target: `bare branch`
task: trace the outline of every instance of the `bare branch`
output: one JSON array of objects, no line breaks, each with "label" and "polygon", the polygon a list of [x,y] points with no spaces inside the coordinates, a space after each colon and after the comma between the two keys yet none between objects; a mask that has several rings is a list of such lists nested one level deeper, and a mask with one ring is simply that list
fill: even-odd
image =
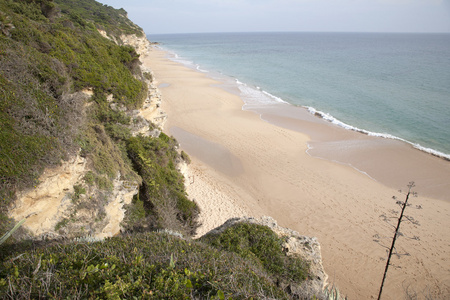
[{"label": "bare branch", "polygon": [[[409,216],[404,215],[405,209],[411,206],[408,202],[410,195],[414,196],[418,195],[414,192],[412,192],[412,189],[415,185],[412,180],[408,185],[408,191],[405,198],[405,202],[399,201],[394,195],[392,199],[396,200],[396,204],[400,206],[401,208],[400,216],[399,216],[397,224],[392,241],[391,247],[389,249],[388,253],[388,258],[386,264],[384,273],[378,296],[378,300],[380,300],[388,269],[390,264],[391,258],[393,254],[399,258],[402,256],[409,256],[409,253],[398,253],[395,247],[396,238],[405,235],[400,231],[400,227],[403,217],[415,225],[419,225],[419,223]],[[389,218],[385,215],[381,215],[384,221],[388,223]],[[395,210],[390,210],[391,214],[392,213],[398,214]],[[379,237],[380,236],[376,235],[377,240],[379,241]],[[417,236],[411,238],[418,240]],[[401,268],[398,266],[394,266],[392,267]]]}]

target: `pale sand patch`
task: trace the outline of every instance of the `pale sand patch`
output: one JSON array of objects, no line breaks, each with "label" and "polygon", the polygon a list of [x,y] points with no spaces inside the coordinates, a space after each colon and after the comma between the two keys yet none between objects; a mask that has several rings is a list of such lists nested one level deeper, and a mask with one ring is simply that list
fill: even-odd
[{"label": "pale sand patch", "polygon": [[61,166],[46,169],[40,177],[38,187],[19,194],[15,203],[15,207],[10,211],[10,216],[18,221],[30,215],[24,226],[35,236],[48,233],[52,233],[56,225],[65,215],[73,204],[70,197],[74,190],[73,186],[83,177],[86,172],[86,160],[82,157],[78,155],[69,161],[62,162]]},{"label": "pale sand patch", "polygon": [[183,170],[182,171],[186,178],[185,182],[186,188],[189,198],[193,200],[197,203],[201,210],[199,218],[199,222],[201,225],[197,230],[195,238],[198,238],[213,229],[221,225],[231,218],[248,216],[251,215],[246,209],[237,204],[231,196],[225,191],[224,191],[222,186],[216,182],[209,176],[207,176],[205,171],[199,163],[194,159],[191,165]]},{"label": "pale sand patch", "polygon": [[124,205],[128,205],[132,202],[133,198],[139,191],[139,187],[137,182],[130,182],[122,180],[121,181],[120,172],[117,177],[114,179],[113,184],[114,188],[112,194],[109,198],[109,203],[105,207],[106,218],[108,222],[101,232],[95,235],[95,238],[100,239],[104,239],[108,237],[112,237],[120,233],[122,228],[120,223],[124,220],[126,209],[125,211]]},{"label": "pale sand patch", "polygon": [[[299,131],[275,126],[261,120],[258,114],[242,110],[242,102],[239,97],[214,86],[217,82],[200,73],[165,59],[166,53],[158,50],[151,50],[144,63],[152,69],[159,83],[170,84],[160,89],[163,97],[162,107],[170,115],[165,130],[169,132],[177,128],[172,134],[179,140],[183,149],[194,158],[193,167],[212,188],[218,191],[208,194],[207,202],[216,203],[216,195],[226,195],[255,218],[266,214],[277,220],[280,225],[297,231],[301,234],[318,237],[321,244],[325,271],[351,299],[369,299],[376,296],[382,277],[386,255],[385,250],[373,241],[373,235],[392,236],[392,229],[380,220],[379,215],[397,208],[391,197],[399,194],[396,190],[371,179],[351,167],[311,157],[306,153],[309,137]],[[390,268],[382,299],[403,299],[405,286],[409,285],[417,291],[429,290],[431,294],[443,298],[450,297],[450,236],[450,202],[424,197],[413,200],[413,204],[421,204],[424,209],[418,210],[409,209],[408,213],[421,222],[421,226],[403,224],[404,234],[420,236],[420,241],[403,238],[399,239],[397,246],[399,252],[408,251],[411,255],[393,259],[393,263],[401,268]],[[404,188],[413,174],[406,173],[404,185],[397,188]],[[375,162],[379,171],[383,169],[382,160]],[[207,141],[202,147],[197,147],[198,142]],[[449,164],[443,160],[440,164]],[[201,218],[206,218],[212,211]]]}]

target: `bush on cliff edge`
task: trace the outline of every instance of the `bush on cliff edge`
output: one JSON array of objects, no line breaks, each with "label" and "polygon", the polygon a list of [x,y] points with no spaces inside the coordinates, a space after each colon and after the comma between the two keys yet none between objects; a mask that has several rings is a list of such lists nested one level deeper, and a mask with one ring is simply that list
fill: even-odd
[{"label": "bush on cliff edge", "polygon": [[[259,299],[263,298],[290,299],[300,296],[290,294],[279,286],[280,276],[297,284],[301,283],[297,275],[290,275],[273,267],[267,260],[269,254],[277,260],[287,256],[279,246],[280,242],[276,236],[269,228],[260,225],[240,224],[230,228],[227,232],[199,241],[191,241],[161,233],[145,233],[107,239],[102,242],[89,243],[85,242],[75,242],[50,246],[29,246],[29,250],[12,251],[7,247],[0,248],[2,264],[0,271],[0,298],[10,297],[16,299],[41,298],[60,298],[83,299],[87,298],[122,299],[144,298],[165,299],[171,298],[182,299],[200,298],[205,299]],[[290,258],[285,262],[305,266],[303,262],[297,258]],[[244,230],[252,234],[239,238],[234,235]],[[228,251],[223,248],[225,244],[232,245]],[[307,268],[303,268],[303,273],[302,277],[307,276]],[[223,243],[231,239],[239,242]]]}]

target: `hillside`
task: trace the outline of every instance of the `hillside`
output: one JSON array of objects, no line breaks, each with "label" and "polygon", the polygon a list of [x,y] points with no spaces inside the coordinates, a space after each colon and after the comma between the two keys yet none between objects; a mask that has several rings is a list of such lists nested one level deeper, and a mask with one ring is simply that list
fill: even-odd
[{"label": "hillside", "polygon": [[[151,74],[141,70],[139,56],[134,48],[123,43],[122,38],[130,34],[144,38],[142,30],[128,20],[122,11],[91,1],[62,1],[2,1],[1,72],[0,79],[3,95],[1,110],[1,195],[2,229],[4,233],[7,211],[19,218],[32,214],[26,224],[40,224],[32,230],[33,235],[48,233],[51,225],[52,235],[74,236],[99,234],[107,225],[105,206],[114,194],[119,201],[131,202],[134,189],[135,201],[143,211],[135,214],[145,221],[143,226],[155,229],[166,227],[168,221],[174,230],[191,231],[195,229],[196,205],[187,199],[181,175],[176,172],[176,165],[182,158],[175,149],[177,142],[158,131],[148,134],[155,128],[134,111],[152,98]],[[66,185],[57,191],[47,182],[56,167],[71,176]],[[39,213],[55,209],[55,202],[49,207],[42,207],[43,199],[62,192],[64,200],[59,203],[52,216],[39,217]],[[171,221],[160,216],[165,206],[170,206],[172,210]],[[39,195],[44,184],[48,192]],[[35,205],[35,209],[27,210],[22,207]],[[15,201],[17,196],[25,196],[25,200]],[[122,194],[127,194],[129,198],[123,199]],[[63,177],[56,184],[61,185]]]},{"label": "hillside", "polygon": [[188,198],[179,166],[189,162],[188,156],[180,150],[176,140],[162,132],[159,127],[166,117],[159,107],[161,99],[151,71],[142,68],[140,58],[148,50],[149,44],[142,29],[131,22],[123,9],[117,9],[89,0],[76,1],[70,0],[0,0],[0,152],[0,236],[10,231],[17,222],[25,218],[25,224],[1,245],[0,294],[2,298],[129,298],[133,296],[152,298],[272,298],[283,299],[320,296],[326,277],[321,264],[320,247],[316,241],[279,229],[273,221],[262,224],[249,220],[230,223],[220,231],[212,232],[195,241],[190,238],[198,226],[199,206]]}]

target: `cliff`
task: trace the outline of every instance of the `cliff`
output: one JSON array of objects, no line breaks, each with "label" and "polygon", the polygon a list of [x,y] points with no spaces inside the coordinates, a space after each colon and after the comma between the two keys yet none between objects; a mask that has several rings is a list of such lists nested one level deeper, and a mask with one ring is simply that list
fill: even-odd
[{"label": "cliff", "polygon": [[[151,70],[143,70],[138,59],[147,52],[150,45],[142,30],[123,16],[124,11],[101,5],[93,1],[58,1],[59,6],[50,1],[41,4],[37,1],[29,3],[2,4],[2,18],[11,22],[7,32],[2,35],[2,89],[11,95],[9,102],[2,106],[3,122],[9,121],[13,125],[10,132],[4,130],[2,157],[9,158],[9,164],[3,165],[1,188],[3,199],[1,211],[18,220],[27,217],[24,236],[63,238],[88,235],[98,239],[119,234],[125,214],[124,206],[131,204],[133,197],[137,195],[141,181],[123,151],[117,147],[126,142],[128,136],[157,136],[166,117],[159,107],[161,96],[153,81]],[[55,141],[55,145],[34,151],[26,144],[26,139],[38,141],[39,133],[44,133]],[[20,157],[8,152],[5,138],[15,139],[11,148],[21,151],[40,152],[42,156],[19,161]],[[18,96],[29,100],[26,115],[17,115],[20,103]],[[103,55],[103,49],[113,52],[110,59],[99,60],[94,56]],[[72,53],[73,47],[78,48],[78,56],[67,57],[65,53]],[[37,68],[36,73],[25,76],[26,68]],[[44,90],[44,100],[37,99],[34,94]],[[94,19],[102,14],[101,22],[86,21],[81,18]],[[110,74],[109,82],[99,77],[102,73]],[[25,85],[32,85],[32,91],[26,95]],[[20,44],[24,53],[19,56],[16,48]],[[28,39],[30,29],[37,40]],[[19,164],[25,165],[22,170],[15,168]],[[114,42],[117,46],[108,45],[108,40]],[[53,18],[47,20],[44,11]],[[117,79],[123,85],[115,87]],[[86,62],[99,67],[93,69]],[[15,13],[19,9],[28,13]],[[60,33],[64,38],[58,39]],[[91,46],[96,45],[93,52]],[[50,131],[56,127],[58,131]]]},{"label": "cliff", "polygon": [[[1,2],[0,67],[0,88],[4,97],[0,107],[0,121],[2,128],[0,135],[0,234],[8,232],[16,222],[26,217],[25,225],[1,246],[0,296],[25,299],[50,294],[56,297],[129,297],[137,295],[156,295],[161,298],[174,297],[240,297],[291,298],[321,296],[327,278],[321,263],[320,246],[317,241],[276,225],[274,220],[267,218],[257,221],[253,219],[232,220],[195,241],[191,239],[198,225],[199,206],[188,198],[179,166],[185,162],[177,142],[160,130],[168,116],[160,108],[162,99],[151,71],[143,68],[140,60],[151,47],[142,30],[126,18],[126,12],[89,0],[76,1],[70,0]],[[229,234],[249,245],[237,251],[232,243],[224,244],[221,239]],[[256,246],[250,246],[254,241],[234,232],[243,228],[247,233],[254,232],[260,239]],[[267,264],[267,253],[277,258],[280,265]],[[39,284],[49,272],[53,274],[44,285]],[[149,285],[141,284],[146,277]]]},{"label": "cliff", "polygon": [[269,228],[281,238],[283,242],[282,247],[287,256],[299,257],[309,265],[309,278],[300,285],[290,284],[284,284],[283,289],[288,289],[292,294],[296,294],[300,296],[310,295],[311,297],[314,295],[319,296],[327,285],[328,276],[325,272],[322,262],[321,251],[320,245],[316,238],[304,236],[293,230],[279,226],[273,218],[267,216],[260,219],[251,218],[250,217],[230,219],[220,226],[205,234],[205,236],[214,235],[219,235],[231,227],[241,223],[247,223],[265,226]]},{"label": "cliff", "polygon": [[[120,225],[125,216],[124,205],[130,205],[134,196],[138,194],[139,180],[123,180],[120,171],[112,182],[112,187],[108,192],[96,187],[90,187],[85,181],[86,174],[96,172],[91,164],[87,164],[88,159],[81,157],[79,153],[62,162],[61,166],[46,168],[38,180],[38,184],[31,190],[20,192],[9,214],[13,219],[20,220],[27,217],[27,221],[24,226],[34,237],[45,238],[71,237],[83,235],[88,235],[96,239],[100,239],[117,235],[122,229]],[[133,136],[140,134],[147,136],[158,135],[158,129],[150,129],[148,125],[153,124],[158,128],[162,128],[166,116],[159,107],[161,102],[161,94],[153,82],[153,76],[150,70],[142,70],[142,74],[149,74],[144,80],[148,87],[147,96],[142,107],[138,110],[129,110],[126,106],[115,101],[112,94],[108,95],[107,101],[111,110],[121,112],[130,117],[128,128]],[[129,36],[121,34],[120,43],[134,47],[141,57],[149,50],[150,44],[145,35],[138,36],[134,34]],[[88,101],[93,95],[92,88],[83,89],[83,97]],[[104,203],[95,203],[103,195],[105,199]]]}]

